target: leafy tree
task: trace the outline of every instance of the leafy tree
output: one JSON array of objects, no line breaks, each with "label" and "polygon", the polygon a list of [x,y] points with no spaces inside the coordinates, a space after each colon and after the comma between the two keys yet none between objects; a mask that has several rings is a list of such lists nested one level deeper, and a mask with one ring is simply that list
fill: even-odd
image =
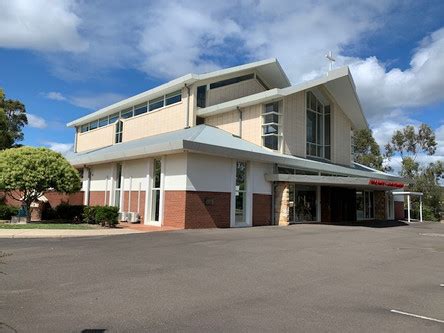
[{"label": "leafy tree", "polygon": [[23,202],[27,209],[28,214],[27,219],[29,223],[31,215],[30,206],[34,202],[45,192],[52,189],[59,192],[68,193],[73,193],[79,191],[81,187],[80,177],[78,173],[61,154],[45,148],[22,147],[14,149],[7,149],[0,152],[0,189],[16,200]]},{"label": "leafy tree", "polygon": [[383,163],[383,158],[381,154],[379,146],[376,142],[370,129],[362,129],[354,131],[353,135],[354,145],[354,161],[372,168],[383,171],[384,170]]},{"label": "leafy tree", "polygon": [[23,134],[22,129],[28,122],[26,114],[26,110],[24,104],[17,100],[6,99],[5,95],[2,89],[0,89],[0,150],[18,146],[17,145],[17,142],[23,140]]},{"label": "leafy tree", "polygon": [[414,126],[408,125],[404,129],[395,131],[389,143],[385,147],[385,157],[390,161],[395,154],[399,154],[401,158],[401,170],[400,175],[404,177],[413,178],[418,174],[420,166],[417,159],[419,153],[424,153],[430,156],[436,152],[437,144],[435,135],[432,129],[427,124],[421,124],[418,129],[418,131],[416,131]]}]

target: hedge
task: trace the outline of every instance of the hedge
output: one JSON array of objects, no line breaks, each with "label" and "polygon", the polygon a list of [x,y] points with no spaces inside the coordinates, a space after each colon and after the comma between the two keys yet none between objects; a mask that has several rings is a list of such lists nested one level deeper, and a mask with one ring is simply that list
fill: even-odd
[{"label": "hedge", "polygon": [[86,206],[83,210],[83,222],[91,224],[100,224],[103,226],[107,225],[110,227],[114,227],[118,222],[118,214],[119,208],[112,206]]},{"label": "hedge", "polygon": [[12,216],[14,216],[18,214],[18,211],[19,209],[15,207],[6,205],[0,205],[0,220],[10,220]]}]

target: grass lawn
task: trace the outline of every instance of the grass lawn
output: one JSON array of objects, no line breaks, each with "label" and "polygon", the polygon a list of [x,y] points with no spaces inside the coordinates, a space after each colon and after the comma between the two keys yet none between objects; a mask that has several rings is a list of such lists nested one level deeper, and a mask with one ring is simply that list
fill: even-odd
[{"label": "grass lawn", "polygon": [[26,224],[18,224],[4,223],[0,223],[0,230],[3,229],[66,229],[81,230],[92,229],[96,227],[86,224],[78,224],[66,223],[43,221],[41,222],[33,222]]}]

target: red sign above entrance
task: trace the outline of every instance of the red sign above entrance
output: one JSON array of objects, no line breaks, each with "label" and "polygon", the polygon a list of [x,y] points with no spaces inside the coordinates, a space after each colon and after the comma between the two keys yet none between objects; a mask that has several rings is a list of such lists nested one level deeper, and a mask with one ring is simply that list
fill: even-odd
[{"label": "red sign above entrance", "polygon": [[404,187],[404,184],[399,182],[395,182],[382,180],[374,179],[370,179],[369,182],[370,185],[387,186],[389,187],[402,188]]}]

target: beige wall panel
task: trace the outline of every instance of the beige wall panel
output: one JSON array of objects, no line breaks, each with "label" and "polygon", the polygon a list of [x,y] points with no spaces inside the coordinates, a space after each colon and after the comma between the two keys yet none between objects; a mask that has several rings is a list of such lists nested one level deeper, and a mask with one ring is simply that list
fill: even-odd
[{"label": "beige wall panel", "polygon": [[333,135],[332,158],[332,162],[337,164],[350,165],[351,163],[351,123],[350,121],[336,103],[333,106],[333,120],[332,124],[333,128]]},{"label": "beige wall panel", "polygon": [[186,104],[184,99],[181,103],[164,108],[160,110],[149,112],[143,115],[124,120],[123,133],[123,142],[125,142],[150,136],[164,133],[176,130],[183,129],[185,126],[185,120]]},{"label": "beige wall panel", "polygon": [[282,126],[283,136],[283,153],[301,157],[305,157],[306,149],[305,150],[306,136],[306,132],[305,119],[306,115],[305,106],[305,92],[301,92],[284,97],[283,108]]},{"label": "beige wall panel", "polygon": [[254,79],[249,80],[214,89],[207,90],[207,106],[209,106],[221,103],[243,97],[264,91],[266,90]]},{"label": "beige wall panel", "polygon": [[220,128],[221,129],[236,135],[239,135],[239,112],[236,110],[216,115],[205,118],[205,124]]},{"label": "beige wall panel", "polygon": [[258,145],[262,145],[261,131],[262,123],[261,115],[263,106],[262,104],[258,104],[253,106],[247,107],[242,109],[242,139],[246,140]]},{"label": "beige wall panel", "polygon": [[114,124],[110,125],[86,132],[77,134],[77,152],[80,152],[99,148],[111,145],[113,144],[114,130]]}]

